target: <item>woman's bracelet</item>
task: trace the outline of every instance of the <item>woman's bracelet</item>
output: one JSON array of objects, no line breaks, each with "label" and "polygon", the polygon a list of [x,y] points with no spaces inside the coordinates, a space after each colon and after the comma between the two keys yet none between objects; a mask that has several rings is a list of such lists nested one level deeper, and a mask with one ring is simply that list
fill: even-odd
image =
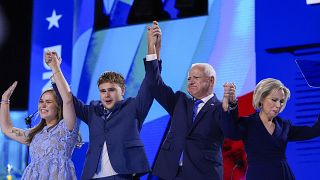
[{"label": "woman's bracelet", "polygon": [[55,83],[54,76],[56,74],[62,72],[59,70],[55,72],[50,76],[50,79],[52,83]]},{"label": "woman's bracelet", "polygon": [[10,100],[5,100],[1,99],[1,104],[10,104]]},{"label": "woman's bracelet", "polygon": [[54,76],[56,74],[62,72],[59,70],[55,72],[54,72],[52,76]]}]

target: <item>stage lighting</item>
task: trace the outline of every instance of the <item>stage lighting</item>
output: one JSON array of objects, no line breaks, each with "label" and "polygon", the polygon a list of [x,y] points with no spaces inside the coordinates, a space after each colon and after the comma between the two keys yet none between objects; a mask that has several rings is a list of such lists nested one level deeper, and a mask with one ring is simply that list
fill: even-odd
[{"label": "stage lighting", "polygon": [[307,4],[310,4],[308,5],[313,4],[319,4],[320,2],[320,0],[306,0]]}]

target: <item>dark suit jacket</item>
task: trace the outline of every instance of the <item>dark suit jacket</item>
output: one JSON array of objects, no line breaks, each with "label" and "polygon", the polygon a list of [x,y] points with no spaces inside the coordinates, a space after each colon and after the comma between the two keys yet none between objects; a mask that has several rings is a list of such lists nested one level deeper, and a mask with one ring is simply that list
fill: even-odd
[{"label": "dark suit jacket", "polygon": [[104,109],[100,101],[91,101],[89,105],[85,105],[82,101],[78,99],[74,96],[73,99],[77,117],[87,124],[89,128],[89,145],[83,170],[81,179],[89,179],[93,177],[98,165],[104,142],[106,142],[108,150],[110,161],[113,168],[118,174],[144,174],[150,172],[150,168],[144,148],[144,145],[140,138],[140,132],[142,125],[153,102],[153,97],[152,97],[146,82],[146,77],[145,77],[135,98],[130,98],[116,103],[110,115],[106,121],[102,117]]},{"label": "dark suit jacket", "polygon": [[152,93],[157,101],[164,107],[171,117],[170,128],[162,145],[154,166],[153,174],[164,179],[174,179],[177,173],[180,156],[183,150],[183,179],[188,179],[192,180],[197,179],[215,179],[213,180],[223,179],[222,146],[225,135],[236,140],[240,136],[236,133],[234,121],[237,119],[238,113],[237,109],[225,113],[222,108],[222,104],[215,96],[208,101],[199,112],[194,122],[192,123],[193,99],[182,91],[175,92],[163,82],[157,67],[159,62],[155,60],[147,63],[148,66],[153,66],[147,69],[153,72],[146,72],[151,76],[152,82],[147,81],[151,84]]}]

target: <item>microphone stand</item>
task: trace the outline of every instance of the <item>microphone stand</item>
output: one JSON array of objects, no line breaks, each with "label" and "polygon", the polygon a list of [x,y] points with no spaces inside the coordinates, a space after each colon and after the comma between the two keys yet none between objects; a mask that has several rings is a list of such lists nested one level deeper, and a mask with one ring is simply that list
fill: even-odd
[{"label": "microphone stand", "polygon": [[[25,122],[27,126],[28,129],[30,129],[32,125],[31,121],[33,117],[37,114],[38,114],[38,111],[35,111],[34,113],[30,115],[25,118]],[[27,146],[27,151],[25,161],[27,167],[29,160],[29,146]]]}]

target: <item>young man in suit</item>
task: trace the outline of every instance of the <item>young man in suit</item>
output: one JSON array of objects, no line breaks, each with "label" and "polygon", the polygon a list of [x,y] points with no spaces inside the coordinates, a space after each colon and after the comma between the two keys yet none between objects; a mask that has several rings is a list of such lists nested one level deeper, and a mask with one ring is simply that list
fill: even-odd
[{"label": "young man in suit", "polygon": [[[152,104],[153,98],[149,89],[147,81],[151,81],[150,76],[146,74],[139,89],[137,96],[124,99],[125,89],[125,81],[122,75],[116,72],[105,71],[99,78],[97,82],[100,96],[100,100],[92,101],[88,104],[85,104],[75,96],[73,96],[74,107],[78,118],[88,125],[89,129],[89,145],[83,170],[81,179],[126,180],[139,179],[139,176],[150,172],[150,167],[145,152],[143,143],[140,138],[140,130]],[[55,85],[53,85],[57,93]]]}]

